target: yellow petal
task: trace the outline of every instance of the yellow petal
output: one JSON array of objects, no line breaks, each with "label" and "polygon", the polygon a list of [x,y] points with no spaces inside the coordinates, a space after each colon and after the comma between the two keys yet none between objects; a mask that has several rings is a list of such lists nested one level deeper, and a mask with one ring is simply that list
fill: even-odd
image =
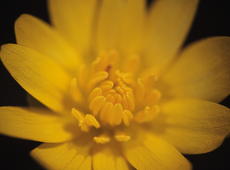
[{"label": "yellow petal", "polygon": [[219,102],[223,99],[230,94],[230,37],[216,37],[203,40],[193,44],[183,51],[180,57],[169,71],[163,79],[167,87],[167,93],[174,97],[186,97],[199,98]]},{"label": "yellow petal", "polygon": [[123,143],[124,154],[127,159],[131,164],[134,167],[139,170],[191,170],[191,166],[189,162],[183,157],[183,155],[178,152],[173,146],[169,144],[165,141],[158,137],[150,133],[146,133],[142,131],[137,131],[142,133],[141,134],[138,138],[140,139],[133,139],[128,142]]},{"label": "yellow petal", "polygon": [[63,102],[63,98],[67,89],[69,85],[70,79],[69,75],[63,70],[58,65],[48,58],[33,50],[22,46],[12,44],[8,44],[3,46],[2,47],[0,55],[3,62],[6,67],[11,74],[21,86],[42,103],[52,109],[56,111],[61,112],[65,111],[65,106]]},{"label": "yellow petal", "polygon": [[44,55],[48,56],[53,60],[62,66],[69,71],[73,72],[77,70],[81,64],[82,63],[81,59],[76,53],[74,49],[70,47],[60,35],[52,29],[49,25],[34,17],[29,15],[24,14],[20,16],[17,20],[15,24],[15,28],[17,43],[21,45],[29,47],[39,52]]},{"label": "yellow petal", "polygon": [[118,49],[118,48],[124,52],[137,52],[141,45],[141,40],[142,36],[141,34],[143,31],[145,8],[145,0],[118,0],[114,1],[106,0],[102,2],[101,8],[98,19],[97,38],[97,45],[99,51],[110,49]]},{"label": "yellow petal", "polygon": [[92,33],[95,28],[93,27],[94,23],[95,12],[97,5],[97,0],[49,0],[49,10],[52,22],[57,29],[64,37],[71,42],[74,47],[76,47],[79,52],[82,53],[86,52],[90,46],[91,39]]},{"label": "yellow petal", "polygon": [[125,12],[125,16],[122,16],[122,25],[120,25],[122,30],[122,35],[120,35],[121,41],[121,50],[125,52],[126,53],[136,53],[140,52],[143,43],[142,38],[143,40],[143,31],[146,12],[146,0],[127,0],[125,5],[127,6]]},{"label": "yellow petal", "polygon": [[177,0],[176,2],[171,0],[159,0],[154,3],[149,15],[147,22],[146,41],[145,45],[146,49],[146,61],[147,65],[152,66],[156,66],[167,64],[176,54],[183,43],[191,25],[196,9],[199,0]]},{"label": "yellow petal", "polygon": [[211,151],[216,148],[222,143],[224,139],[230,132],[230,109],[215,103],[210,102],[201,100],[189,99],[178,99],[166,103],[161,106],[161,121],[157,119],[154,123],[154,130],[158,132],[162,137],[172,144],[183,153],[194,154],[205,153]]},{"label": "yellow petal", "polygon": [[[68,127],[71,126],[70,122],[63,118],[52,113],[47,110],[43,109],[30,109],[15,107],[0,107],[0,134],[2,134],[20,138],[26,139],[43,142],[56,143],[66,141],[71,139],[79,133],[77,129],[73,130],[77,128],[73,125],[70,130]],[[74,135],[72,132],[74,130]]]},{"label": "yellow petal", "polygon": [[119,148],[115,145],[98,145],[96,149],[94,149],[93,158],[93,169],[96,170],[108,170],[106,169],[113,170],[129,170],[128,164],[127,163],[119,151]]},{"label": "yellow petal", "polygon": [[32,157],[44,166],[45,168],[55,170],[63,170],[61,169],[70,170],[91,170],[92,168],[91,157],[89,152],[90,148],[90,146],[88,142],[83,143],[84,140],[82,138],[77,142],[69,142],[62,144],[43,144],[36,148],[31,152]]}]

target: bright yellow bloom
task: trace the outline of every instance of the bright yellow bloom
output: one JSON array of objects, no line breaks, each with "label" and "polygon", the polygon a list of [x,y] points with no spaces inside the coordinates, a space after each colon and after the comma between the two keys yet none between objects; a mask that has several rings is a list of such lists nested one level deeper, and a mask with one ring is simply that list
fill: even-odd
[{"label": "bright yellow bloom", "polygon": [[218,147],[230,131],[230,109],[217,104],[230,93],[230,37],[215,37],[202,40],[181,50],[181,46],[191,24],[199,0],[160,0],[155,2],[148,11],[144,0],[49,0],[49,8],[51,16],[52,27],[36,18],[29,15],[20,16],[15,25],[17,44],[9,44],[2,46],[0,55],[2,61],[8,70],[21,86],[46,107],[31,107],[27,108],[13,107],[0,107],[0,133],[11,136],[37,141],[45,143],[32,151],[32,156],[48,169],[64,170],[127,170],[133,167],[139,170],[190,170],[191,166],[181,153],[192,154],[206,153]]}]

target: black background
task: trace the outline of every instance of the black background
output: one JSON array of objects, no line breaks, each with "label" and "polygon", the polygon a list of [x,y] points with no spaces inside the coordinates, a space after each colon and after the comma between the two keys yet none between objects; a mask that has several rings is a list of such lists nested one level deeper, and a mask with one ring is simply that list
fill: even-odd
[{"label": "black background", "polygon": [[[228,0],[201,0],[195,20],[185,44],[187,44],[205,37],[223,35],[230,36],[230,5],[228,4]],[[23,13],[29,13],[49,22],[47,9],[46,8],[46,0],[1,0],[0,7],[0,44],[15,42],[13,26],[16,18]],[[30,158],[29,151],[39,145],[39,143],[0,136],[0,170],[43,170],[40,166]],[[194,170],[230,170],[230,138],[227,138],[221,147],[211,153],[199,155],[186,156],[193,164]],[[0,106],[8,105],[19,106],[26,105],[25,92],[8,73],[0,62]],[[229,98],[221,103],[230,106],[230,102]]]}]

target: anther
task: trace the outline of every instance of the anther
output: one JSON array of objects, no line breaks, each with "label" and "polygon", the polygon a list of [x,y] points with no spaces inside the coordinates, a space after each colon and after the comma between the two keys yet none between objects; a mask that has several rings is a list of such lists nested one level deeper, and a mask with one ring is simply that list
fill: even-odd
[{"label": "anther", "polygon": [[91,100],[98,96],[101,96],[102,94],[102,89],[97,87],[98,88],[94,88],[90,94],[88,98],[89,101],[93,101]]},{"label": "anther", "polygon": [[104,91],[106,91],[113,88],[114,84],[112,81],[106,80],[108,81],[104,81],[100,86],[100,88]]},{"label": "anther", "polygon": [[100,128],[100,125],[96,118],[92,115],[88,114],[85,115],[79,111],[73,108],[72,111],[72,115],[78,120],[78,124],[82,131],[87,132],[90,130],[90,127]]},{"label": "anther", "polygon": [[89,131],[89,126],[85,123],[84,119],[84,115],[80,112],[77,110],[73,108],[71,112],[73,116],[77,119],[79,127],[80,127],[82,131],[87,132]]},{"label": "anther", "polygon": [[105,103],[106,100],[104,96],[98,96],[93,99],[92,100],[89,105],[89,109],[92,111],[95,116],[96,116]]},{"label": "anther", "polygon": [[79,122],[84,120],[84,117],[82,113],[77,110],[78,109],[73,108],[71,111],[72,114]]},{"label": "anther", "polygon": [[123,108],[121,104],[115,104],[112,109],[110,114],[108,122],[111,126],[115,126],[121,124],[122,118],[122,116]]},{"label": "anther", "polygon": [[88,126],[92,126],[98,129],[99,127],[100,129],[100,124],[99,123],[95,117],[89,114],[88,113],[85,117],[85,121]]},{"label": "anther", "polygon": [[101,117],[99,117],[102,122],[105,122],[109,119],[110,115],[111,112],[113,108],[113,104],[110,102],[106,102],[102,109],[101,108],[100,116]]},{"label": "anther", "polygon": [[107,134],[101,134],[103,135],[93,137],[93,139],[96,143],[100,144],[104,144],[109,143],[111,139],[110,138]]},{"label": "anther", "polygon": [[125,142],[129,141],[131,137],[123,132],[121,131],[117,131],[114,136],[115,139],[120,142]]},{"label": "anther", "polygon": [[129,126],[131,121],[133,118],[133,114],[128,110],[124,110],[122,114],[123,114],[122,118],[123,122],[126,126]]},{"label": "anther", "polygon": [[92,79],[89,81],[88,86],[89,91],[90,90],[96,85],[107,78],[108,78],[109,74],[108,73],[104,71],[99,71],[101,72],[96,72],[93,76],[92,74]]}]

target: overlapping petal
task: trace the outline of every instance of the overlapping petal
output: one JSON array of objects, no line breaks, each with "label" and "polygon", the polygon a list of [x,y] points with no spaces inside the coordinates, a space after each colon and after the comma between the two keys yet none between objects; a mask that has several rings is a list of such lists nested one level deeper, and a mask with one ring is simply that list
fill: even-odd
[{"label": "overlapping petal", "polygon": [[177,149],[183,153],[192,154],[206,153],[215,149],[222,143],[224,139],[230,132],[230,110],[224,106],[214,103],[207,101],[192,99],[178,99],[167,102],[161,106],[161,114],[159,118],[153,124],[153,132],[157,133],[169,142],[173,144]]},{"label": "overlapping petal", "polygon": [[195,43],[191,45],[184,50],[180,56],[173,66],[163,78],[163,81],[165,81],[165,88],[162,90],[166,93],[164,94],[173,97],[188,97],[204,99],[216,102],[220,102],[223,99],[230,94],[230,37],[215,37],[213,38],[209,38]]},{"label": "overlapping petal", "polygon": [[11,74],[21,86],[42,103],[50,108],[55,111],[60,112],[64,112],[68,111],[65,105],[65,100],[64,102],[66,91],[68,90],[70,81],[70,76],[57,64],[51,60],[46,56],[42,55],[34,50],[19,45],[10,44],[2,46],[0,56],[1,54],[1,59],[3,63]]},{"label": "overlapping petal", "polygon": [[118,49],[126,54],[128,53],[139,52],[142,45],[142,41],[141,41],[143,33],[144,22],[145,12],[145,0],[125,0],[127,1],[122,0],[110,1],[104,0],[106,1],[102,1],[98,17],[97,32],[96,38],[97,42],[97,47],[99,51],[115,49]]},{"label": "overlapping petal", "polygon": [[185,39],[190,27],[193,20],[198,2],[198,0],[179,0],[175,1],[169,0],[160,0],[153,3],[153,7],[152,7],[148,18],[146,27],[148,31],[146,31],[145,47],[146,61],[146,65],[154,67],[161,67],[161,65],[167,64],[177,53],[179,49],[182,45]]},{"label": "overlapping petal", "polygon": [[45,167],[48,169],[57,170],[63,169],[68,170],[91,170],[92,168],[92,163],[91,159],[92,159],[89,152],[90,148],[90,144],[82,138],[80,138],[78,142],[74,141],[62,144],[43,144],[33,150],[31,153],[32,156]]},{"label": "overlapping petal", "polygon": [[82,58],[76,53],[75,49],[70,46],[56,31],[47,24],[40,20],[32,16],[25,14],[20,16],[17,20],[15,24],[15,30],[17,42],[20,45],[22,45],[33,49],[48,57],[62,66],[68,71],[70,71],[70,73],[76,73],[76,72],[82,63]]},{"label": "overlapping petal", "polygon": [[172,146],[165,141],[158,137],[150,133],[147,133],[143,131],[137,131],[142,133],[138,134],[140,135],[139,139],[133,139],[128,142],[124,143],[123,147],[124,151],[124,154],[127,159],[131,164],[131,165],[137,169],[144,170],[170,170],[168,169],[177,170],[190,170],[191,166],[189,162]]},{"label": "overlapping petal", "polygon": [[0,133],[3,134],[15,137],[26,139],[43,142],[56,143],[67,141],[77,136],[78,130],[70,121],[62,117],[53,114],[47,110],[41,109],[34,109],[30,108],[30,109],[15,107],[0,107]]},{"label": "overlapping petal", "polygon": [[95,25],[95,20],[94,22],[98,1],[96,0],[49,0],[49,9],[51,20],[57,30],[68,40],[72,43],[73,47],[74,47],[83,55],[88,51],[90,47],[92,42],[91,39],[93,31],[94,33],[95,28],[94,23]]}]

